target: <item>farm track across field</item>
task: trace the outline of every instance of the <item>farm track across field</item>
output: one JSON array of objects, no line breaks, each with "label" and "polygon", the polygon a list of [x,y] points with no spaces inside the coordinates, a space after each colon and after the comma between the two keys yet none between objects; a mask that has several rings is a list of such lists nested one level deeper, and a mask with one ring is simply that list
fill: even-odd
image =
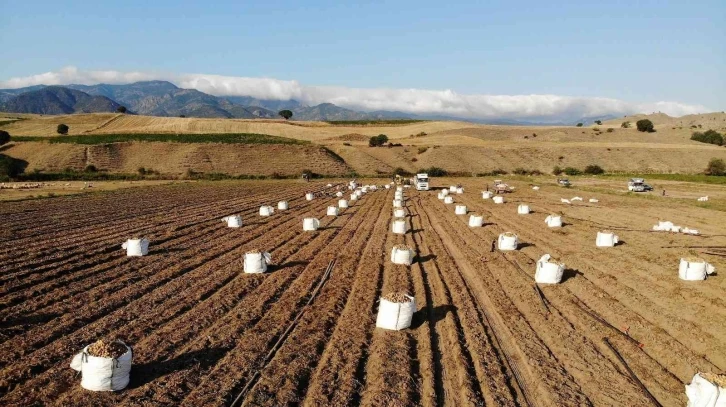
[{"label": "farm track across field", "polygon": [[[693,255],[681,246],[725,245],[722,219],[700,237],[650,233],[649,201],[600,197],[601,204],[560,205],[561,189],[547,188],[535,192],[523,187],[498,206],[471,191],[453,198],[485,216],[484,228],[468,228],[468,216],[454,215],[454,207],[436,199],[435,193],[405,189],[408,234],[391,234],[393,191],[383,189],[367,193],[336,217],[325,216],[326,206],[338,204],[332,195],[305,201],[305,191],[331,191],[321,183],[265,182],[243,185],[206,183],[133,189],[125,191],[0,204],[0,214],[7,226],[0,238],[0,401],[3,405],[112,406],[227,406],[240,395],[237,406],[320,405],[373,406],[580,406],[653,405],[602,338],[607,338],[645,387],[664,406],[684,405],[683,387],[695,372],[726,369],[724,278],[718,275],[698,284],[678,281],[674,265],[679,256]],[[83,391],[68,363],[79,349],[101,337],[119,337],[134,347],[134,364],[129,388],[113,393]],[[415,297],[417,309],[410,329],[389,332],[375,327],[379,297],[391,292],[405,292]],[[568,266],[562,285],[534,287],[535,262],[547,252]],[[270,251],[274,263],[265,274],[242,274],[242,256],[249,250]],[[701,228],[709,212],[661,206],[659,215]],[[151,240],[149,256],[126,259],[120,242],[138,234]],[[491,242],[507,230],[520,235],[519,251],[490,252]],[[389,259],[393,246],[406,244],[418,254],[412,266],[393,265]],[[613,229],[625,243],[607,250],[593,246],[597,230]],[[278,200],[288,200],[291,208],[264,219],[257,214],[260,204],[275,205]],[[549,230],[542,220],[551,212],[563,213],[565,228]],[[322,226],[317,232],[301,232],[302,217],[319,217]],[[229,229],[219,219],[235,213],[243,216],[242,228]],[[517,202],[529,203],[535,213],[516,215]],[[476,180],[465,180],[465,185],[475,192]],[[333,271],[326,276],[326,266],[335,260]]]}]

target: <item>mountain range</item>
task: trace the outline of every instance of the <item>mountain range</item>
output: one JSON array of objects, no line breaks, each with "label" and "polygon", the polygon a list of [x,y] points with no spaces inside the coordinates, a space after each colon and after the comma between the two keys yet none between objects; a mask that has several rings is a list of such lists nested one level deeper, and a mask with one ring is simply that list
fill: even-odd
[{"label": "mountain range", "polygon": [[[279,118],[278,111],[286,109],[293,111],[293,120],[308,121],[343,120],[376,120],[415,119],[438,120],[467,120],[461,118],[437,115],[421,115],[385,110],[368,112],[352,110],[330,103],[308,106],[298,100],[267,100],[244,96],[217,97],[197,90],[180,88],[168,81],[145,81],[122,85],[99,84],[95,85],[76,85],[50,86],[40,85],[15,89],[0,89],[0,111],[18,113],[55,114],[114,112],[120,106],[126,107],[128,113],[143,115],[171,117],[232,118],[252,119],[259,118]],[[546,119],[525,121],[494,119],[469,121],[486,124],[515,125],[571,125],[579,122],[590,124],[595,120],[606,120],[614,118],[613,116],[583,118],[572,122],[551,122]]]}]

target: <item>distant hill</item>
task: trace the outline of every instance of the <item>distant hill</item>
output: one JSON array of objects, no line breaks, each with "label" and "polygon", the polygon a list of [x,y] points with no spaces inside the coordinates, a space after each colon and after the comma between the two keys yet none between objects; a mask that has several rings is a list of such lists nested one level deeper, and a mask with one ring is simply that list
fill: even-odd
[{"label": "distant hill", "polygon": [[57,86],[50,86],[19,94],[9,99],[0,106],[0,110],[8,112],[23,113],[46,114],[94,113],[103,112],[114,112],[121,105],[105,96],[92,96],[84,92]]}]

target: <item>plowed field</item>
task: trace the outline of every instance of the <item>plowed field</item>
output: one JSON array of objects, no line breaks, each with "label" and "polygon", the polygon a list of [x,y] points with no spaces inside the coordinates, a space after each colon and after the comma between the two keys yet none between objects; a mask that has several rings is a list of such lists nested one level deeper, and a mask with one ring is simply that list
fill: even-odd
[{"label": "plowed field", "polygon": [[[457,215],[432,192],[405,191],[410,232],[404,235],[391,234],[393,190],[369,192],[335,217],[325,216],[327,206],[338,203],[325,183],[274,182],[173,185],[0,204],[0,401],[1,405],[112,406],[227,406],[231,405],[378,406],[475,406],[655,406],[648,392],[663,406],[682,406],[686,402],[683,385],[698,371],[722,372],[726,367],[726,263],[720,252],[726,245],[726,216],[715,210],[676,203],[549,187],[534,192],[522,181],[502,206],[481,198],[482,180],[464,179],[465,194],[455,195],[455,201],[484,216],[484,228],[468,228],[468,216]],[[130,387],[116,393],[94,393],[80,388],[80,379],[68,365],[73,355],[100,337],[119,337],[134,348]],[[379,296],[392,291],[404,291],[414,296],[418,307],[411,328],[397,332],[374,328]],[[701,282],[683,282],[676,275],[679,257],[701,255],[716,266],[718,273]],[[568,265],[563,284],[534,286],[535,262],[547,252]],[[274,265],[264,274],[243,274],[242,255],[253,248],[271,252]],[[149,256],[128,259],[119,245],[133,236],[147,236],[151,242]],[[701,230],[702,237],[648,231],[660,218]],[[400,243],[416,249],[418,259],[409,267],[391,264],[390,250]],[[519,251],[491,252],[492,240],[507,230],[520,237]],[[624,243],[612,248],[595,248],[595,234],[604,228],[616,232]],[[258,216],[258,206],[288,199],[291,208],[265,218]],[[550,213],[563,213],[564,228],[548,229],[543,219]],[[302,232],[302,218],[319,217],[322,227],[316,232]],[[221,217],[241,213],[243,228],[227,228]],[[529,203],[534,213],[517,216],[517,203]],[[584,196],[584,203],[560,204],[560,197]],[[319,191],[317,199],[305,201],[305,191]]]}]

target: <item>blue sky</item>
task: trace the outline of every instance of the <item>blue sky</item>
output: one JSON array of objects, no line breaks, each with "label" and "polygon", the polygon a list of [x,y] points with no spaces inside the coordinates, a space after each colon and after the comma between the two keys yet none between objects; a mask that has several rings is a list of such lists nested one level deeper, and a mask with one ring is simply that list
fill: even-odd
[{"label": "blue sky", "polygon": [[296,81],[307,86],[444,90],[471,95],[519,95],[542,94],[592,98],[601,97],[636,103],[675,102],[718,110],[726,110],[726,1],[643,1],[603,2],[573,1],[475,2],[405,1],[350,4],[334,1],[309,0],[304,2],[170,1],[128,1],[100,2],[62,1],[0,1],[0,47],[5,57],[0,67],[0,81],[58,70],[69,65],[86,71],[103,70],[167,73],[194,73],[238,77],[263,77]]}]

